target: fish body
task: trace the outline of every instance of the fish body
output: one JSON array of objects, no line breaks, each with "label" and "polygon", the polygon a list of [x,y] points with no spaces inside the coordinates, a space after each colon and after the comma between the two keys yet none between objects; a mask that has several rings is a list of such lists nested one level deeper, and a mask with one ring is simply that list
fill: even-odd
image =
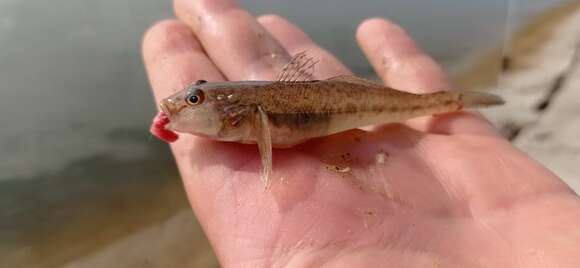
[{"label": "fish body", "polygon": [[[217,140],[247,143],[257,143],[260,133],[256,130],[259,126],[259,107],[266,116],[271,137],[271,142],[274,147],[289,147],[313,138],[325,136],[364,126],[393,122],[400,122],[411,118],[497,104],[502,103],[499,97],[487,93],[475,92],[448,91],[417,95],[389,88],[351,76],[340,76],[326,80],[290,82],[276,81],[259,81],[200,83],[165,99],[162,105],[171,122],[167,125],[167,129],[177,132],[190,133]],[[186,98],[197,92],[203,100],[201,104],[189,105]]]},{"label": "fish body", "polygon": [[187,133],[215,140],[257,144],[262,158],[262,178],[267,188],[271,180],[272,156],[272,147],[290,147],[310,139],[329,135],[364,126],[394,122],[399,122],[416,117],[452,112],[468,108],[486,107],[503,104],[503,100],[499,96],[488,93],[471,91],[445,91],[426,94],[414,94],[394,89],[353,76],[345,75],[323,80],[314,80],[309,72],[316,62],[301,53],[294,56],[275,81],[208,82],[201,80],[186,88],[160,101],[161,112],[156,118],[151,128],[153,134],[169,142],[177,139],[175,132]]}]

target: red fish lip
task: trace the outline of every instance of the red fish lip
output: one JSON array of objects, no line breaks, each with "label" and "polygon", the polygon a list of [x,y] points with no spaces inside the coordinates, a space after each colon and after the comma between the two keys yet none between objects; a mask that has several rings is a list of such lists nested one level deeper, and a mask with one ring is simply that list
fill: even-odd
[{"label": "red fish lip", "polygon": [[165,113],[166,112],[160,111],[155,117],[150,128],[150,132],[155,136],[162,140],[170,143],[176,141],[178,138],[178,134],[166,128],[169,123],[170,123],[170,120]]}]

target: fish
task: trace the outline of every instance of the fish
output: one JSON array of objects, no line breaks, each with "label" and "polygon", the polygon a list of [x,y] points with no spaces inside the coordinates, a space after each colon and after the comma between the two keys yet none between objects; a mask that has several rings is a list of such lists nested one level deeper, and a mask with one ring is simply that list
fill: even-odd
[{"label": "fish", "polygon": [[153,135],[167,142],[172,142],[178,139],[178,133],[186,133],[217,141],[256,144],[261,157],[262,168],[260,177],[266,189],[270,186],[272,173],[272,148],[285,148],[294,146],[315,138],[322,137],[366,126],[404,121],[416,117],[442,114],[468,109],[489,107],[504,104],[504,100],[499,96],[491,93],[476,91],[445,91],[423,94],[415,94],[395,89],[352,75],[342,75],[322,80],[314,79],[313,72],[317,61],[307,56],[304,51],[294,55],[273,81],[245,81],[211,82],[200,80],[185,88],[161,100],[159,106],[161,110],[155,118],[150,130]]}]

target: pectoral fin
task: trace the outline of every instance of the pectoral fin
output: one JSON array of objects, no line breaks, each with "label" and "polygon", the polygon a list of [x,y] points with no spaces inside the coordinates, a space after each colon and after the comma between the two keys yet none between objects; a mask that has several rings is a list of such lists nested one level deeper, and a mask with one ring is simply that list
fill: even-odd
[{"label": "pectoral fin", "polygon": [[269,125],[269,120],[267,114],[263,111],[261,107],[258,107],[257,111],[256,130],[256,139],[260,154],[262,166],[261,179],[263,181],[265,189],[268,189],[271,183],[272,167],[272,142],[270,130]]}]

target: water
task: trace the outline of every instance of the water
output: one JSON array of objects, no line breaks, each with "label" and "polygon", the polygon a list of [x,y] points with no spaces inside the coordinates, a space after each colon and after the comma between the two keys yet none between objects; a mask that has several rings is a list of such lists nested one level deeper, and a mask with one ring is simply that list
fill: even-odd
[{"label": "water", "polygon": [[[142,64],[140,52],[141,36],[148,26],[157,20],[171,16],[170,1],[136,0],[114,1],[82,1],[0,0],[0,160],[0,239],[8,237],[10,242],[24,241],[17,234],[23,226],[37,227],[37,217],[29,212],[41,213],[39,217],[59,225],[65,221],[56,218],[70,214],[45,214],[52,208],[62,212],[70,202],[87,199],[97,202],[114,200],[124,195],[155,194],[154,185],[166,183],[167,177],[176,178],[175,168],[165,146],[150,137],[147,132],[149,121],[154,113],[154,106]],[[389,0],[365,0],[364,4],[348,0],[255,0],[242,2],[253,14],[274,13],[281,14],[300,25],[319,43],[333,52],[358,74],[367,75],[372,72],[355,43],[354,34],[357,24],[365,18],[373,16],[385,16],[401,24],[434,57],[448,67],[481,48],[500,44],[505,33],[507,0],[470,1],[458,0]],[[518,24],[531,14],[563,1],[559,0],[515,0],[514,24]]]},{"label": "water", "polygon": [[[107,134],[120,129],[145,129],[154,111],[149,89],[140,58],[140,39],[147,26],[159,19],[171,16],[171,6],[163,1],[112,1],[82,2],[71,0],[62,0],[56,5],[43,1],[0,0],[0,77],[2,94],[0,100],[0,125],[4,126],[0,135],[0,180],[32,177],[43,172],[58,170],[75,159],[101,153],[113,154],[122,158],[132,158],[144,154],[148,142],[112,142]],[[254,14],[277,13],[287,17],[301,26],[317,41],[337,55],[360,75],[372,72],[356,45],[353,35],[357,24],[365,18],[372,16],[386,16],[404,26],[426,50],[447,66],[481,48],[498,43],[502,38],[505,26],[506,0],[476,1],[449,0],[436,2],[399,0],[395,1],[371,0],[362,5],[346,0],[328,2],[303,0],[293,1],[242,1]],[[521,4],[516,1],[518,12],[516,19],[559,1],[537,1]]]}]

